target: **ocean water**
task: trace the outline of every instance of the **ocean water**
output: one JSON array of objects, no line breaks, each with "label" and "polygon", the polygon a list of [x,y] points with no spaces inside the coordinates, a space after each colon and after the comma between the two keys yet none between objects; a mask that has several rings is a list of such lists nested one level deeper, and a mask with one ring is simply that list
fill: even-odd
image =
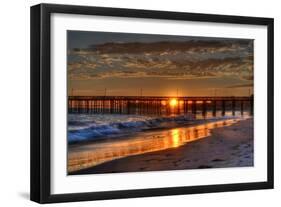
[{"label": "ocean water", "polygon": [[[240,118],[241,116],[238,111],[234,117],[231,112],[226,112],[225,116],[220,116],[218,111],[218,116],[213,117],[211,112],[204,117],[199,113],[195,115],[191,114],[182,115],[174,116],[150,116],[146,115],[106,114],[68,114],[68,143],[75,143],[83,141],[94,140],[105,138],[114,138],[132,134],[138,132],[145,130],[153,129],[166,128],[171,128],[181,126],[185,124],[192,124],[195,120],[218,119]],[[249,115],[244,113],[244,117]]]},{"label": "ocean water", "polygon": [[115,137],[139,131],[156,128],[166,128],[184,123],[188,121],[193,120],[193,116],[189,115],[181,116],[175,116],[165,117],[134,115],[105,114],[68,114],[68,142],[71,143],[80,141],[91,140],[99,138],[104,138]]}]

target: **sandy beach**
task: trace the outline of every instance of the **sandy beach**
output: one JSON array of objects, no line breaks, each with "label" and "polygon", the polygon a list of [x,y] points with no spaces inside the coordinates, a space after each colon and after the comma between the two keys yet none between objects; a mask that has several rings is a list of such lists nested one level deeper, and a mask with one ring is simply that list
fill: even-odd
[{"label": "sandy beach", "polygon": [[163,150],[130,156],[103,163],[93,167],[72,172],[71,174],[84,174],[107,173],[150,171],[172,170],[193,169],[215,168],[226,167],[238,167],[253,166],[253,120],[251,117],[250,119],[242,120],[230,126],[212,129],[210,135],[204,138],[193,141],[177,147]]}]

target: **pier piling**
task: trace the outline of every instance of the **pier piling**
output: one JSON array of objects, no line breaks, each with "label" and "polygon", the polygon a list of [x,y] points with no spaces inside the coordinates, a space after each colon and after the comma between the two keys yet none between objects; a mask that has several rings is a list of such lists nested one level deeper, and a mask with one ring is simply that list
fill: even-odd
[{"label": "pier piling", "polygon": [[[240,102],[240,111],[242,116],[246,108],[251,116],[252,115],[254,106],[253,97],[179,97],[175,98],[171,97],[152,97],[114,96],[69,96],[67,101],[68,105],[68,112],[72,113],[117,114],[162,115],[160,114],[175,115],[196,114],[199,110],[204,117],[207,116],[207,112],[210,111],[212,116],[216,117],[218,109],[222,110],[220,115],[225,116],[227,110],[231,110],[233,117],[236,112],[236,107]],[[170,102],[173,99],[177,99],[177,104],[171,107]]]}]

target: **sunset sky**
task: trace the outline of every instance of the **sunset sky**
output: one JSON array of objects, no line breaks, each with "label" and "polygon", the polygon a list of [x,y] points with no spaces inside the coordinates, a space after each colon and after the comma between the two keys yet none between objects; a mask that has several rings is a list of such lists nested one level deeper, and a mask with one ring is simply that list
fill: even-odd
[{"label": "sunset sky", "polygon": [[253,81],[253,47],[254,41],[245,39],[230,39],[199,37],[123,33],[97,32],[69,31],[67,33],[68,46],[67,50],[68,56],[67,68],[68,74],[68,95],[104,95],[106,90],[106,95],[111,96],[123,95],[132,96],[140,95],[141,91],[143,96],[176,96],[178,91],[178,96],[244,96],[252,93]]}]

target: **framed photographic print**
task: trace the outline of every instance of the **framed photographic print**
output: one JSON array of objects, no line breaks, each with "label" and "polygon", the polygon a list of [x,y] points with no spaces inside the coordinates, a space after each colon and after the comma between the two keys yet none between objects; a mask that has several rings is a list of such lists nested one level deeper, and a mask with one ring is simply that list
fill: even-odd
[{"label": "framed photographic print", "polygon": [[42,203],[126,198],[261,189],[273,188],[273,19],[269,18],[234,16],[94,7],[44,4],[31,7],[31,200]]}]

